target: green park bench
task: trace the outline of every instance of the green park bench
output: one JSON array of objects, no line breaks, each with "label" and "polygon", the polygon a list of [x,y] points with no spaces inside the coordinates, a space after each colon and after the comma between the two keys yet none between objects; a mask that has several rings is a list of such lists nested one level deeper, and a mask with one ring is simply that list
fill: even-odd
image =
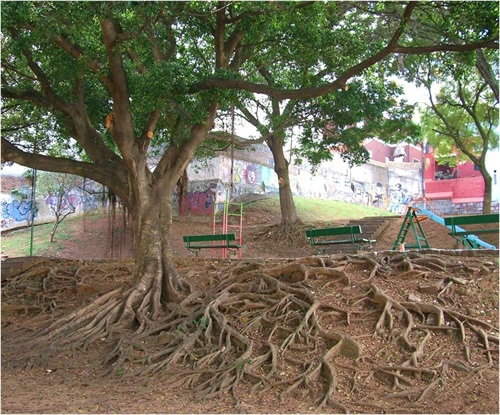
[{"label": "green park bench", "polygon": [[191,235],[183,236],[183,240],[187,249],[194,252],[195,252],[197,256],[200,250],[209,248],[212,249],[240,249],[241,247],[236,241],[236,237],[234,233],[229,234],[222,234],[200,235]]},{"label": "green park bench", "polygon": [[[475,235],[481,234],[494,233],[500,232],[498,226],[486,228],[484,227],[475,227],[469,225],[483,225],[499,223],[499,214],[482,214],[480,215],[468,215],[448,217],[444,217],[444,224],[452,231],[448,234],[456,239],[458,245],[460,242],[469,249],[480,249],[482,245],[477,242]],[[459,226],[467,226],[468,229],[464,229]]]},{"label": "green park bench", "polygon": [[[364,250],[371,247],[372,244],[376,242],[376,240],[372,240],[360,237],[362,233],[361,225],[351,225],[350,226],[327,228],[319,228],[306,230],[306,235],[311,245],[314,246],[326,246],[342,244],[353,244],[357,249]],[[324,254],[325,248],[321,248]]]}]

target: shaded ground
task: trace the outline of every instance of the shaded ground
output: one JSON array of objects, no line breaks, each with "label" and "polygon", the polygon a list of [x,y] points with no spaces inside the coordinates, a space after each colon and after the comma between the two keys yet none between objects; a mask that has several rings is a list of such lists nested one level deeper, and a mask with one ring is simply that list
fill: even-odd
[{"label": "shaded ground", "polygon": [[[314,271],[303,284],[325,307],[338,312],[318,313],[323,328],[348,336],[362,346],[361,360],[341,355],[335,358],[337,385],[334,392],[335,401],[352,412],[369,413],[498,413],[498,255],[464,257],[438,251],[409,258],[416,268],[407,270],[394,265],[405,258],[390,257],[393,264],[390,271],[382,270],[370,278],[370,263],[361,256],[334,255],[329,260],[305,259],[315,252],[298,233],[278,238],[273,227],[274,219],[258,213],[245,218],[243,261],[222,260],[215,258],[197,258],[183,247],[182,235],[212,232],[212,222],[175,221],[173,241],[179,272],[198,289],[207,290],[223,280],[259,268],[272,275],[277,266],[285,270],[274,274],[285,284],[287,278],[323,263],[324,271]],[[282,401],[274,390],[251,394],[243,382],[238,389],[239,403],[228,392],[198,403],[189,390],[173,387],[171,380],[155,377],[148,385],[119,373],[104,378],[99,360],[107,346],[105,342],[95,344],[86,352],[76,353],[76,358],[65,354],[52,358],[43,367],[25,371],[10,368],[7,363],[15,356],[2,354],[2,413],[305,413],[338,412],[342,407],[318,408],[310,398],[314,391],[300,385]],[[40,310],[49,314],[70,310],[123,283],[128,276],[130,244],[115,225],[113,242],[108,235],[113,223],[106,219],[82,223],[81,232],[56,255],[61,258],[75,258],[81,261],[54,261],[46,265],[66,275],[88,263],[81,260],[115,257],[120,263],[105,262],[98,268],[89,270],[76,286],[69,277],[64,298],[58,297],[57,304],[52,304],[49,288],[42,293],[32,287],[35,277],[21,279],[2,296],[2,336],[8,336],[12,327]],[[422,372],[393,372],[387,367],[400,364],[413,352],[400,346],[387,319],[392,315],[395,333],[406,326],[406,319],[396,310],[399,304],[431,304],[450,313],[444,315],[449,327],[427,328],[430,334],[417,365]],[[424,221],[424,230],[432,248],[449,249],[454,248],[454,240],[446,234],[446,229],[430,221]],[[374,250],[381,251],[391,249],[402,221],[395,220],[378,238]],[[427,320],[421,321],[417,311],[414,317],[419,325],[437,326],[433,313],[424,312]],[[384,316],[387,306],[377,307],[383,297],[391,300],[393,310]],[[457,337],[458,326],[454,324],[453,315],[464,324],[464,338]],[[280,366],[285,380],[298,368]],[[411,333],[413,343],[424,344],[417,331]],[[336,275],[341,271],[350,281],[337,281]],[[481,338],[481,329],[487,334],[487,348]],[[257,341],[259,331],[252,334]],[[383,323],[376,331],[377,321]]]},{"label": "shaded ground", "polygon": [[[326,224],[303,224],[301,229],[292,235],[275,235],[275,230],[273,226],[278,220],[266,210],[253,209],[245,213],[244,217],[242,258],[292,258],[313,255],[317,252],[307,241],[304,230],[314,227],[344,226],[346,221],[333,221]],[[106,258],[129,258],[133,256],[132,245],[128,233],[122,231],[123,227],[123,217],[118,214],[114,219],[106,217],[97,220],[93,217],[89,219],[83,219],[70,240],[64,240],[62,249],[52,255],[59,258],[76,258],[83,259]],[[212,217],[194,217],[174,220],[172,229],[173,235],[172,239],[174,255],[180,257],[191,257],[196,256],[184,247],[182,235],[212,234],[213,226]],[[448,229],[429,219],[421,222],[431,248],[440,249],[456,249],[456,242],[448,233]],[[383,251],[392,249],[403,221],[403,217],[389,221],[389,225],[381,234],[376,236],[377,241],[373,247],[373,251]],[[486,242],[498,246],[498,234],[484,234],[480,237]],[[197,254],[201,257],[211,257],[213,253],[209,250]],[[221,224],[216,224],[219,233]],[[413,235],[410,231],[409,238]]]}]

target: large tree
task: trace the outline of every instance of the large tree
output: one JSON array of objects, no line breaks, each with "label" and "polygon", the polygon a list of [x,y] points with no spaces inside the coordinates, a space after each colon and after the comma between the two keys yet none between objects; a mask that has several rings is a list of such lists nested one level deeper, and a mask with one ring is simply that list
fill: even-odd
[{"label": "large tree", "polygon": [[[108,186],[122,201],[130,213],[135,244],[135,268],[130,285],[107,294],[91,305],[51,324],[43,333],[41,344],[57,342],[71,346],[79,346],[117,331],[132,330],[137,335],[161,330],[165,325],[165,315],[185,315],[186,301],[195,301],[198,294],[186,297],[190,289],[175,270],[171,246],[172,194],[181,175],[214,124],[218,111],[245,94],[265,94],[277,104],[285,100],[309,100],[342,90],[350,79],[392,55],[427,53],[443,50],[458,51],[498,47],[498,25],[495,7],[478,8],[477,14],[462,10],[462,3],[317,2],[2,2],[2,101],[12,113],[54,127],[34,148],[26,145],[31,131],[14,128],[17,117],[3,113],[2,159],[37,169],[83,176]],[[225,329],[227,325],[219,314],[211,314],[222,298],[195,316]],[[434,24],[440,26],[457,17],[467,18],[467,24],[451,31],[429,34]],[[61,157],[48,152],[54,142],[73,144],[71,156]],[[312,32],[322,37],[318,47],[308,44]],[[274,83],[262,82],[263,68],[273,75]],[[284,72],[296,81],[285,84],[278,81]],[[148,163],[152,154],[160,156],[153,169]],[[125,349],[120,341],[114,351],[119,357]],[[244,340],[231,330],[231,335],[240,345]],[[159,367],[164,356],[163,352],[156,356]],[[307,30],[305,34],[304,13],[308,13]],[[174,317],[167,327],[176,327]],[[167,360],[178,359],[176,353]]]},{"label": "large tree", "polygon": [[[299,219],[294,205],[289,175],[289,164],[292,157],[297,164],[306,159],[314,169],[323,161],[332,159],[334,150],[339,152],[343,159],[353,165],[358,165],[368,161],[369,155],[363,144],[365,139],[375,137],[403,141],[418,134],[418,128],[412,123],[413,107],[398,99],[403,90],[396,83],[377,76],[364,74],[363,79],[353,79],[345,88],[320,97],[303,101],[297,100],[288,100],[282,105],[275,99],[253,101],[253,107],[259,109],[260,117],[240,102],[238,106],[245,119],[262,133],[262,140],[266,142],[273,155],[276,173],[279,178],[279,193],[281,212],[281,225],[288,226],[293,225]],[[286,156],[287,143],[295,133],[290,156]],[[299,126],[298,131],[293,130]]]}]

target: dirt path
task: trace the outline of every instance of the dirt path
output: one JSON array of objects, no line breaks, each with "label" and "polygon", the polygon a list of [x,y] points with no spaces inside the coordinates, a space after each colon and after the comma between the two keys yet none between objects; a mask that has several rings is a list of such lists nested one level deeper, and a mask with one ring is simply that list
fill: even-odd
[{"label": "dirt path", "polygon": [[[53,257],[62,258],[94,259],[99,258],[128,258],[133,257],[132,242],[128,234],[122,232],[121,218],[117,218],[113,221],[106,217],[99,219],[82,220],[74,229],[71,239],[62,241],[62,249],[54,253]],[[252,212],[245,216],[243,232],[243,258],[272,258],[302,257],[315,254],[315,250],[309,245],[304,235],[292,241],[288,240],[277,240],[265,232],[267,228],[274,223],[270,217],[264,213],[259,217],[257,212]],[[211,234],[214,227],[210,218],[194,218],[174,219],[172,230],[172,240],[174,256],[181,257],[190,257],[195,255],[184,247],[182,236],[196,234]],[[453,249],[455,245],[455,240],[447,234],[447,229],[431,220],[425,220],[422,224],[427,238],[432,248],[441,249]],[[389,226],[379,235],[373,250],[380,251],[392,249],[402,223],[403,219],[391,219]],[[497,235],[484,236],[490,243],[498,244]],[[201,252],[200,257],[211,257],[211,252]],[[335,222],[331,222],[331,226],[335,226]],[[346,221],[340,221],[342,225]]]}]

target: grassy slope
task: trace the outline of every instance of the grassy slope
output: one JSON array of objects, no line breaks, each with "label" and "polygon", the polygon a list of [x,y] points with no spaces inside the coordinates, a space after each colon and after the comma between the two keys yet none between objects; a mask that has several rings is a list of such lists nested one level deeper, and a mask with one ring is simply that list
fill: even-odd
[{"label": "grassy slope", "polygon": [[[393,216],[393,213],[377,208],[364,206],[345,202],[320,199],[315,199],[300,197],[293,197],[299,217],[303,222],[319,222],[337,220],[359,219],[364,217],[381,216]],[[279,198],[276,196],[263,199],[245,204],[244,208],[245,213],[250,214],[254,210],[266,211],[270,214],[279,217],[280,213]]]}]

